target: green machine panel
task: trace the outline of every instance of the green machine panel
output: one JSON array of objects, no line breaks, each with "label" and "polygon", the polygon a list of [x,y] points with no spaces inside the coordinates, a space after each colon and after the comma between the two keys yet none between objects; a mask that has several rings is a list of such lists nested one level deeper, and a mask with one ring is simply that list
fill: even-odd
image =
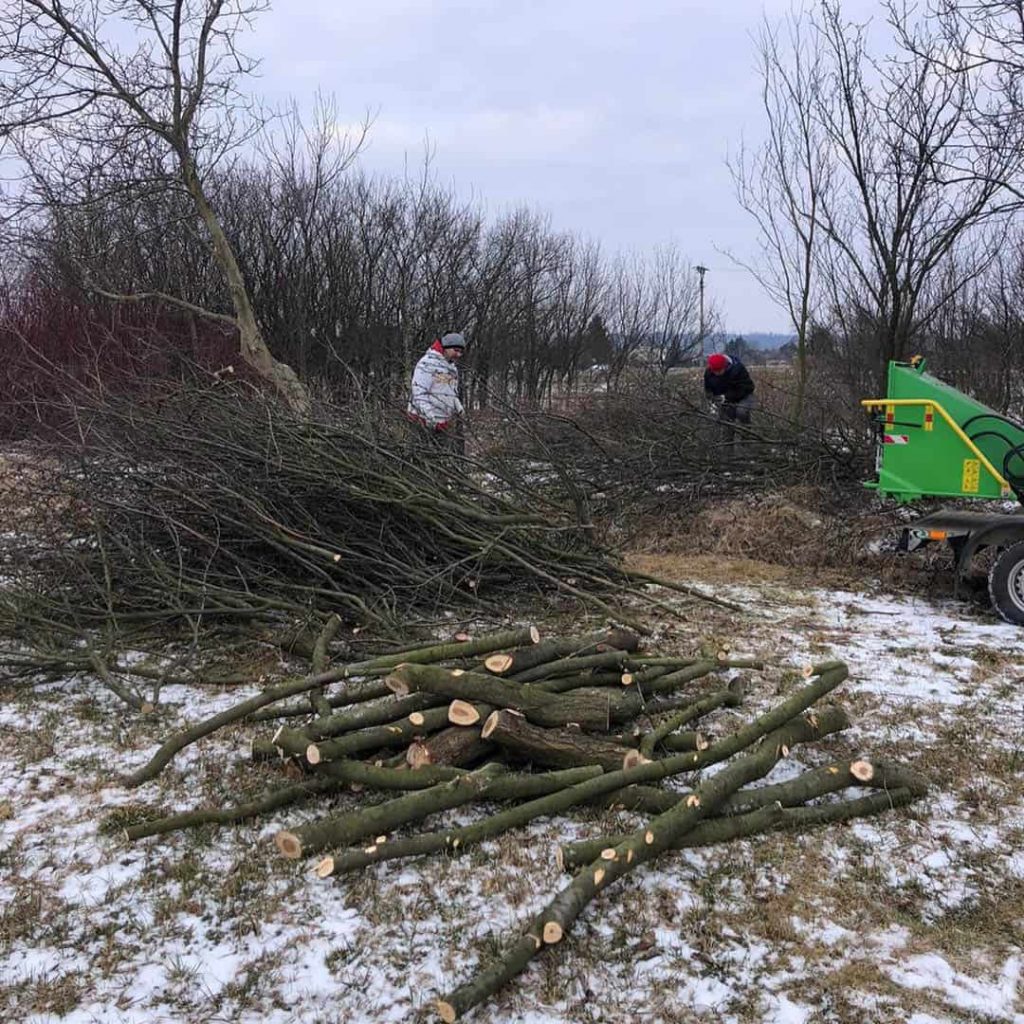
[{"label": "green machine panel", "polygon": [[986,499],[1010,498],[1024,487],[1024,428],[924,371],[924,359],[911,363],[889,362],[886,398],[865,400],[862,404],[871,409],[879,423],[878,481],[866,485],[901,501],[910,501],[927,496]]}]

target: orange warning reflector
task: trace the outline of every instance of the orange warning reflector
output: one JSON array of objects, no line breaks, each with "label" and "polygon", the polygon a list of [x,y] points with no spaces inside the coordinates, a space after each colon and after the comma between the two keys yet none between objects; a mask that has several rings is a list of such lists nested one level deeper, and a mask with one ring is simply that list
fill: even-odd
[{"label": "orange warning reflector", "polygon": [[928,530],[928,539],[934,541],[941,541],[947,539],[947,532],[942,530]]}]

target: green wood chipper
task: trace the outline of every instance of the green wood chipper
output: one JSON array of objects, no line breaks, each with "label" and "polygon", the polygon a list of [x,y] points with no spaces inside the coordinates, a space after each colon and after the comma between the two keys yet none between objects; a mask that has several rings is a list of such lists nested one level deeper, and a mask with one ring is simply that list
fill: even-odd
[{"label": "green wood chipper", "polygon": [[935,497],[1003,502],[1002,509],[981,512],[949,508],[916,519],[904,529],[900,550],[910,551],[932,542],[949,542],[955,555],[957,583],[967,575],[975,554],[987,547],[998,551],[988,576],[990,600],[1005,620],[1024,626],[1024,516],[1019,507],[1024,498],[1024,427],[925,372],[925,361],[918,356],[908,363],[889,363],[886,398],[862,401],[878,423],[877,480],[865,485],[904,503]]}]

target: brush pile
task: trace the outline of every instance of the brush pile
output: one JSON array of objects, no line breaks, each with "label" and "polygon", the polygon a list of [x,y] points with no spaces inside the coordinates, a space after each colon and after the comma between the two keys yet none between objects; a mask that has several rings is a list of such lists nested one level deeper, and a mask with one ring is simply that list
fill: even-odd
[{"label": "brush pile", "polygon": [[391,627],[452,615],[504,614],[510,602],[555,594],[611,612],[603,599],[630,587],[629,577],[565,506],[539,488],[513,483],[383,417],[375,420],[368,409],[328,410],[317,420],[301,419],[239,383],[210,386],[164,384],[133,397],[78,395],[67,413],[72,418],[41,452],[26,498],[40,508],[31,535],[4,546],[5,602],[12,607],[13,631],[63,629],[80,634],[100,627],[117,632],[172,622],[325,618],[335,611],[351,622]]},{"label": "brush pile", "polygon": [[[848,728],[849,718],[840,706],[823,702],[848,676],[844,663],[832,662],[797,670],[732,658],[724,645],[680,657],[641,653],[638,635],[619,627],[583,637],[542,639],[533,627],[391,654],[348,665],[328,665],[333,623],[320,635],[311,675],[275,686],[169,738],[146,765],[125,781],[136,786],[154,779],[185,746],[241,720],[267,725],[267,734],[253,739],[253,757],[278,759],[295,781],[244,804],[203,809],[129,824],[130,841],[202,824],[227,823],[347,791],[345,810],[328,809],[275,834],[276,852],[290,861],[309,857],[319,879],[341,876],[384,861],[439,854],[452,855],[539,818],[555,819],[583,808],[620,807],[639,816],[637,830],[558,847],[556,866],[575,875],[551,903],[476,976],[435,1003],[441,1020],[452,1022],[491,996],[548,946],[556,945],[593,898],[618,879],[668,851],[868,815],[908,804],[927,790],[923,778],[904,767],[863,757],[835,759],[781,783],[757,785],[796,745],[813,743]],[[777,702],[758,716],[743,720],[738,712],[754,674],[768,670]],[[503,807],[467,825],[447,815],[425,830],[423,820],[479,803]],[[844,793],[854,786],[874,791],[857,797]]]},{"label": "brush pile", "polygon": [[585,501],[594,520],[622,528],[626,516],[647,516],[663,512],[688,514],[709,504],[797,486],[812,486],[856,496],[867,467],[871,436],[860,424],[844,424],[833,407],[808,406],[802,421],[796,424],[782,411],[759,407],[750,426],[727,422],[698,398],[694,390],[671,380],[647,379],[634,386],[624,382],[614,393],[591,395],[569,414],[558,414],[539,410],[510,413],[494,428],[488,458],[505,467],[505,475],[529,481],[545,473],[549,493],[562,493],[564,501]]}]

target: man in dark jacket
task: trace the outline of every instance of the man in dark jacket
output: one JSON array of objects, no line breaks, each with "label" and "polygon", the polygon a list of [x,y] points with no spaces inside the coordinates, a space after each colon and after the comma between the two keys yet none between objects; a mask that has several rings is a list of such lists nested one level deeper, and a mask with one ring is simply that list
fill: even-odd
[{"label": "man in dark jacket", "polygon": [[749,424],[754,403],[753,395],[755,387],[748,371],[739,358],[719,353],[715,353],[708,356],[704,380],[705,394],[709,401],[720,407],[720,414],[723,420],[733,423]]}]

